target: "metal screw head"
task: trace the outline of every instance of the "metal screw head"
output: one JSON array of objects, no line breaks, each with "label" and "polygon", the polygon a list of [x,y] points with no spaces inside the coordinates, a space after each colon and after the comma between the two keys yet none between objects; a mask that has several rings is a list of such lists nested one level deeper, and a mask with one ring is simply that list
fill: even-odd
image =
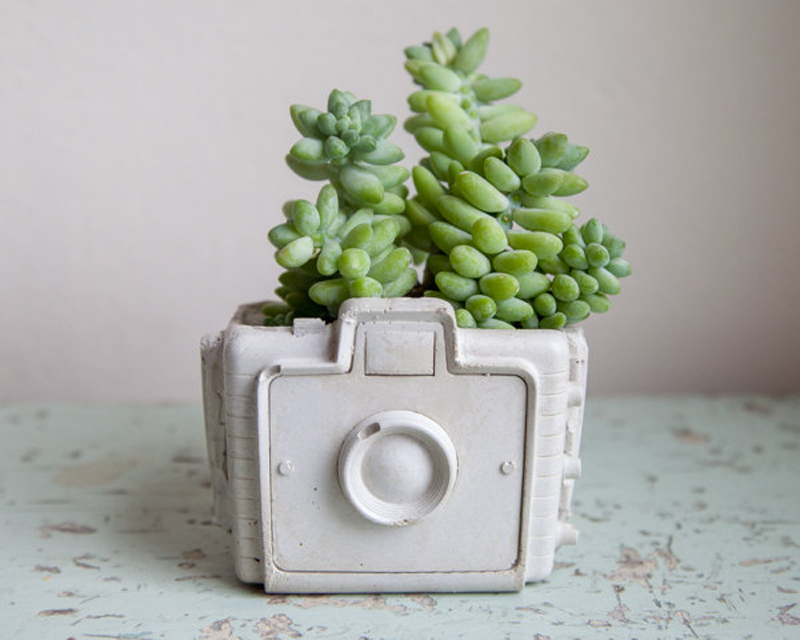
[{"label": "metal screw head", "polygon": [[294,468],[294,463],[290,460],[284,460],[279,463],[277,470],[280,475],[284,476],[288,476],[293,472]]},{"label": "metal screw head", "polygon": [[512,461],[505,461],[500,465],[500,470],[503,475],[510,475],[515,469],[515,463]]}]

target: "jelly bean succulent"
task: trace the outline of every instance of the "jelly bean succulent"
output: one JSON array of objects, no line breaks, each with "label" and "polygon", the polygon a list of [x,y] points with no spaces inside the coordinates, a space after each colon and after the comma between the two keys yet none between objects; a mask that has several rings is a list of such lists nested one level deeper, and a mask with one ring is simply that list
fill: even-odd
[{"label": "jelly bean succulent", "polygon": [[[517,104],[496,103],[515,94],[523,85],[515,78],[491,78],[477,71],[487,52],[489,33],[482,28],[464,42],[454,28],[445,34],[435,33],[429,42],[406,48],[406,68],[419,88],[407,99],[414,114],[403,124],[427,154],[411,172],[395,164],[404,158],[401,149],[387,139],[397,122],[393,116],[371,114],[371,102],[334,89],[328,100],[327,113],[298,104],[291,108],[292,121],[304,137],[292,147],[286,162],[299,176],[326,181],[315,202],[293,200],[283,207],[288,220],[271,231],[270,239],[277,248],[276,261],[287,269],[276,292],[283,301],[264,308],[268,324],[284,324],[299,315],[332,319],[345,298],[416,295],[441,298],[452,304],[460,328],[557,329],[610,309],[610,298],[620,292],[620,280],[632,271],[624,257],[625,242],[594,218],[578,225],[578,208],[564,199],[587,189],[588,181],[573,171],[588,156],[589,148],[572,143],[565,134],[549,132],[537,137],[527,137],[538,117]],[[404,184],[410,176],[416,192],[411,198]]]},{"label": "jelly bean succulent", "polygon": [[351,297],[393,297],[406,295],[417,283],[417,273],[411,266],[411,251],[396,241],[411,228],[408,219],[402,215],[408,190],[404,185],[410,174],[407,169],[395,164],[405,156],[399,147],[387,139],[396,125],[396,117],[372,113],[370,100],[358,100],[352,93],[335,90],[330,93],[326,112],[302,105],[291,106],[291,119],[303,137],[291,149],[287,157],[287,165],[302,178],[327,181],[313,202],[303,199],[286,202],[283,208],[287,221],[270,230],[269,239],[277,249],[276,261],[287,270],[278,278],[281,284],[276,291],[283,302],[267,304],[264,309],[267,324],[286,324],[295,316],[333,318],[343,301]]}]

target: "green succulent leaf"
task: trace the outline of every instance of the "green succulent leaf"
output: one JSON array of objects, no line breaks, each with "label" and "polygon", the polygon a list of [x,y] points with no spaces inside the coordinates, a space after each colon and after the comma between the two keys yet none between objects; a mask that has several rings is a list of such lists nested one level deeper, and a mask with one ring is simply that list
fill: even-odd
[{"label": "green succulent leaf", "polygon": [[538,120],[535,114],[525,111],[515,111],[497,117],[482,123],[480,127],[481,136],[484,141],[490,143],[494,143],[509,140],[525,134],[535,126]]},{"label": "green succulent leaf", "polygon": [[343,187],[347,193],[358,200],[371,204],[378,204],[383,200],[385,191],[384,185],[378,177],[371,171],[354,166],[345,166],[340,173],[340,177]]},{"label": "green succulent leaf", "polygon": [[487,78],[473,82],[472,87],[478,99],[482,102],[486,103],[493,102],[508,97],[516,93],[522,86],[522,82],[515,78]]},{"label": "green succulent leaf", "polygon": [[472,35],[466,43],[462,46],[455,59],[452,65],[457,69],[468,74],[474,72],[482,62],[487,52],[489,40],[489,32],[487,28],[482,28]]}]

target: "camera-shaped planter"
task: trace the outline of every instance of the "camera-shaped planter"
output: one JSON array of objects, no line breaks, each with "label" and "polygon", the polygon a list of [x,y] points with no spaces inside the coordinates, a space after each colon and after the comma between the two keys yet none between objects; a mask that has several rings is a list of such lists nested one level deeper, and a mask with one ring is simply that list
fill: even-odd
[{"label": "camera-shaped planter", "polygon": [[579,449],[585,392],[587,349],[581,329],[497,331],[457,328],[451,305],[433,298],[361,299],[344,302],[336,322],[328,324],[316,319],[296,319],[291,327],[261,327],[260,305],[242,305],[225,331],[202,341],[203,383],[207,441],[212,466],[216,520],[232,529],[235,572],[245,582],[262,583],[269,593],[457,591],[514,591],[551,573],[557,547],[577,541],[577,532],[568,522],[573,483],[580,473]]}]

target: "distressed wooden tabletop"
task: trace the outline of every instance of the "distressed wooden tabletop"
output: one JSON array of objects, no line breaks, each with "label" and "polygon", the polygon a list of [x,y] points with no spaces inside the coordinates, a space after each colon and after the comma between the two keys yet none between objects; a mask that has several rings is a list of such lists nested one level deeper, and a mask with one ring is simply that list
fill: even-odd
[{"label": "distressed wooden tabletop", "polygon": [[10,406],[0,409],[0,638],[70,638],[248,640],[283,638],[423,639],[430,638],[800,638],[800,463],[800,398],[687,397],[683,398],[589,398],[582,451],[584,473],[576,488],[574,522],[582,532],[579,546],[560,549],[551,579],[514,594],[374,596],[265,596],[258,588],[239,584],[232,571],[227,533],[208,522],[211,501],[200,409],[195,406]]}]

